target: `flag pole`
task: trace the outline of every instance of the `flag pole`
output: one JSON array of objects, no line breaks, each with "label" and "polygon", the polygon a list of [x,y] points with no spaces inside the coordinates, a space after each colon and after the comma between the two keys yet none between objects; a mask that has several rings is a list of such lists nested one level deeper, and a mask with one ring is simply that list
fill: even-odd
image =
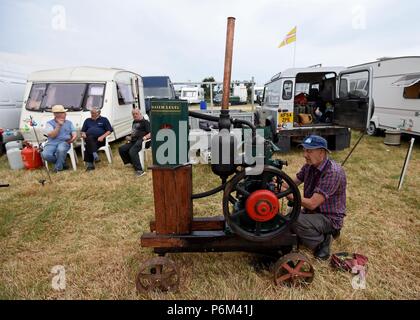
[{"label": "flag pole", "polygon": [[297,35],[297,26],[295,26],[295,34],[294,49],[293,63],[293,67],[295,68],[296,52]]}]

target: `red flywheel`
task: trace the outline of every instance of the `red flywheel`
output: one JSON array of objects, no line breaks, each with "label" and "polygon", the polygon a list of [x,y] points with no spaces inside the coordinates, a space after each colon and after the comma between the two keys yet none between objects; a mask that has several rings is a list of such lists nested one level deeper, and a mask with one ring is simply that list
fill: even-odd
[{"label": "red flywheel", "polygon": [[270,220],[275,217],[279,210],[279,204],[277,196],[272,192],[268,190],[257,190],[252,193],[246,200],[246,211],[250,218],[258,222],[265,222]]}]

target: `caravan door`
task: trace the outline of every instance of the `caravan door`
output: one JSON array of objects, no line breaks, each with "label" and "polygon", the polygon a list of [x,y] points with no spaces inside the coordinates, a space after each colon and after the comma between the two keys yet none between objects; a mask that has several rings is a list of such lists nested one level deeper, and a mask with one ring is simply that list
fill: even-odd
[{"label": "caravan door", "polygon": [[[372,100],[373,71],[371,67],[359,67],[355,68],[349,68],[339,74],[337,85],[337,94],[338,96],[335,102],[334,110],[333,123],[337,125],[363,131],[366,131],[373,113]],[[361,88],[352,84],[366,81],[367,84]]]}]

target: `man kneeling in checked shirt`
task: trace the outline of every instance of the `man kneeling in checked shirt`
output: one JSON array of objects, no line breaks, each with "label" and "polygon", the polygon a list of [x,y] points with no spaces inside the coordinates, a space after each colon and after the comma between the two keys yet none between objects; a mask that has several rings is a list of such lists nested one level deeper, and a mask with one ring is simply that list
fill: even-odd
[{"label": "man kneeling in checked shirt", "polygon": [[[315,135],[311,135],[306,137],[301,145],[304,149],[304,156],[306,163],[297,174],[294,182],[298,185],[304,182],[304,193],[302,199],[302,210],[298,218],[292,226],[292,230],[296,233],[302,244],[313,250],[316,257],[325,260],[329,258],[330,254],[330,247],[332,235],[337,237],[342,227],[346,209],[346,174],[341,166],[328,158],[329,151],[327,147],[327,141],[322,137]],[[288,200],[293,200],[293,195],[288,195]],[[284,185],[281,189],[286,190],[288,186]]]}]

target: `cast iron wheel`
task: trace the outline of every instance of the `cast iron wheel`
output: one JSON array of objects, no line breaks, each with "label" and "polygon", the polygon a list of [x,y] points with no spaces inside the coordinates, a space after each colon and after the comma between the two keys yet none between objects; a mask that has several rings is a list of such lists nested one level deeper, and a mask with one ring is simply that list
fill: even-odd
[{"label": "cast iron wheel", "polygon": [[305,255],[298,253],[289,253],[278,260],[275,265],[273,269],[274,276],[274,280],[276,285],[305,285],[309,284],[313,281],[314,275],[314,269]]},{"label": "cast iron wheel", "polygon": [[[255,190],[248,190],[243,186],[247,179],[253,179],[255,186],[255,176],[246,176],[246,169],[238,173],[228,182],[225,188],[223,198],[223,212],[227,223],[233,232],[248,240],[261,242],[273,239],[286,230],[297,218],[301,209],[301,198],[299,189],[290,177],[280,169],[272,166],[265,166],[263,172],[259,177],[258,184],[259,184]],[[287,183],[288,189],[282,192],[278,190],[274,192],[269,190],[268,186],[273,177],[277,177],[277,181],[283,181]],[[253,224],[252,230],[245,228],[237,218],[242,215],[247,215]],[[285,196],[293,194],[294,200],[287,213],[284,208],[288,201]],[[266,227],[273,219],[282,222],[267,229]],[[246,203],[245,207],[239,209],[234,207],[239,203]],[[249,206],[248,199],[252,202]]]},{"label": "cast iron wheel", "polygon": [[150,292],[155,290],[166,291],[177,291],[179,287],[180,274],[177,265],[171,260],[167,258],[163,257],[156,257],[146,261],[146,262],[141,265],[138,274],[136,278],[136,286],[138,293],[145,293]]}]

